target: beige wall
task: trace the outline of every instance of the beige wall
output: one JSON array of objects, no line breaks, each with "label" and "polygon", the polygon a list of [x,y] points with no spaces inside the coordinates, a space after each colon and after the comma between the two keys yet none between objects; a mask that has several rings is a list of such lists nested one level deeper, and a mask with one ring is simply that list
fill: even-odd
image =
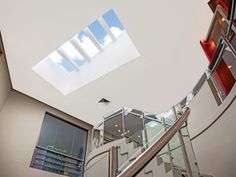
[{"label": "beige wall", "polygon": [[0,111],[2,107],[3,106],[6,99],[11,90],[11,85],[6,62],[4,55],[4,54],[1,53],[1,46],[0,49]]},{"label": "beige wall", "polygon": [[207,82],[205,82],[200,91],[193,99],[189,104],[188,107],[190,107],[190,110],[191,112],[188,119],[188,126],[189,132],[191,137],[193,137],[201,131],[211,123],[214,119],[213,114],[218,108],[218,106],[216,102],[209,86]]},{"label": "beige wall", "polygon": [[[234,99],[236,92],[236,84],[233,88],[230,93],[221,105],[217,107],[217,104],[207,83],[206,82],[198,94],[188,106],[190,107],[191,111],[190,115],[188,119],[188,127],[191,138],[197,135],[201,132],[204,132],[198,136],[192,141],[194,150],[201,173],[206,174],[212,175],[215,177],[236,177],[236,137],[235,139],[236,131],[236,103]],[[218,118],[219,118],[211,127],[210,125]]]},{"label": "beige wall", "polygon": [[235,139],[236,132],[236,102],[234,101],[230,108],[226,111],[218,121],[200,136],[193,140],[193,145],[199,166],[201,172],[205,174],[210,174],[216,177],[236,177],[236,137]]},{"label": "beige wall", "polygon": [[[89,130],[89,138],[90,140],[92,126],[77,119],[63,113],[35,100],[16,91],[12,91],[9,95],[0,113],[0,177],[47,177],[58,176],[58,175],[51,173],[35,169],[29,167],[33,153],[40,131],[45,112],[47,111],[55,115]],[[89,145],[90,148],[90,141],[88,141]]]}]

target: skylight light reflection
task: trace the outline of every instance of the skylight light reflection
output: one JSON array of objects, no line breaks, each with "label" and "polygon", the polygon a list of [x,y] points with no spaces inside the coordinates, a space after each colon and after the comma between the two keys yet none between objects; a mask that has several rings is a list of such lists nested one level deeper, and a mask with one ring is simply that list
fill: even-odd
[{"label": "skylight light reflection", "polygon": [[99,43],[101,45],[104,47],[108,45],[108,44],[112,42],[112,40],[109,35],[105,32],[104,28],[103,28],[98,20],[94,21],[92,24],[91,23],[88,27],[90,31],[91,31],[93,35]]},{"label": "skylight light reflection", "polygon": [[65,59],[55,51],[51,53],[48,57],[50,59],[61,68],[68,73],[71,73],[75,71],[72,65]]},{"label": "skylight light reflection", "polygon": [[93,57],[99,52],[98,48],[94,45],[90,38],[82,31],[80,33],[76,34],[73,38],[79,43],[81,47],[89,56],[90,57],[92,58]]},{"label": "skylight light reflection", "polygon": [[79,53],[80,52],[76,50],[70,42],[67,42],[61,46],[61,50],[62,48],[66,53],[79,67],[86,63],[86,59]]},{"label": "skylight light reflection", "polygon": [[125,30],[123,25],[122,24],[113,10],[111,8],[111,10],[107,12],[107,13],[102,16],[105,21],[109,27],[111,31],[116,38]]}]

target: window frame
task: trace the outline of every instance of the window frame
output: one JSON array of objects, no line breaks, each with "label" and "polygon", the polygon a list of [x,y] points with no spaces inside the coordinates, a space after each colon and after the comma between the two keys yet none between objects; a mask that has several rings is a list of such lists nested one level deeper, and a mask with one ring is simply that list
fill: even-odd
[{"label": "window frame", "polygon": [[[56,174],[60,175],[69,176],[67,175],[58,173],[42,169],[34,167],[33,165],[35,160],[34,155],[35,157],[35,151],[38,149],[43,149],[53,153],[61,155],[69,158],[83,162],[83,167],[82,172],[83,172],[82,176],[84,176],[85,164],[86,160],[85,162],[87,156],[88,146],[89,130],[79,125],[68,120],[66,120],[59,116],[50,112],[46,111],[45,111],[42,123],[41,122],[40,130],[38,134],[37,140],[34,148],[33,153],[31,158],[30,167],[35,169],[40,170],[47,172]],[[82,159],[58,151],[44,147],[40,146],[39,143],[40,136],[43,125],[44,120],[46,115],[52,116],[53,118],[58,119],[58,120],[75,127],[80,129],[86,132],[85,143],[84,158]]]}]

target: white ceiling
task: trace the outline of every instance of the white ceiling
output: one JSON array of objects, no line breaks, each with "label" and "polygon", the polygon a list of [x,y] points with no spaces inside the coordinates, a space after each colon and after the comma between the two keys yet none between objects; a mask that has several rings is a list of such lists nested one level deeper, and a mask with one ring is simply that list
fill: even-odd
[{"label": "white ceiling", "polygon": [[[0,29],[2,32],[13,88],[30,96],[90,123],[95,125],[102,121],[102,116],[107,113],[121,106],[127,106],[143,110],[154,113],[158,113],[165,110],[183,98],[193,87],[204,71],[207,65],[207,60],[199,44],[199,40],[205,37],[212,17],[212,13],[209,8],[206,0],[202,1],[196,0],[127,0],[88,0],[84,1],[80,0],[23,0],[19,1],[9,0],[0,0]],[[140,53],[141,57],[66,96],[64,96],[44,80],[37,75],[31,68],[42,59],[90,23],[111,8],[115,10]],[[103,97],[112,101],[109,105],[98,104],[98,101]]]}]

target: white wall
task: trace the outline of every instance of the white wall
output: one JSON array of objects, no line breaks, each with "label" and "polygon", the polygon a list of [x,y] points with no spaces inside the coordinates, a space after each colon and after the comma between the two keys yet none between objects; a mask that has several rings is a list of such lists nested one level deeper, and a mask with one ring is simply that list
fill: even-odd
[{"label": "white wall", "polygon": [[209,129],[203,134],[197,138],[193,141],[193,145],[200,169],[202,173],[207,174],[211,174],[215,177],[235,177],[236,175],[236,137],[235,139],[236,131],[236,102],[234,102],[231,106],[217,122]]},{"label": "white wall", "polygon": [[[199,93],[188,106],[190,107],[191,111],[190,115],[188,119],[188,127],[191,138],[197,135],[201,132],[204,132],[192,140],[193,146],[196,156],[199,167],[202,174],[209,174],[215,177],[236,177],[236,137],[235,139],[236,131],[236,102],[234,101],[236,90],[236,84],[233,88],[228,96],[220,106],[218,106],[209,87],[208,83],[205,83]],[[215,121],[219,116],[219,119],[210,127],[211,123]]]},{"label": "white wall", "polygon": [[[82,127],[89,130],[89,134],[88,138],[90,139],[91,135],[91,125],[88,124],[52,108],[18,92],[12,91],[9,95],[0,113],[0,176],[3,177],[49,177],[58,176],[58,175],[29,167],[33,153],[40,131],[45,112],[47,111],[57,116]],[[87,142],[90,148],[90,141]]]}]

